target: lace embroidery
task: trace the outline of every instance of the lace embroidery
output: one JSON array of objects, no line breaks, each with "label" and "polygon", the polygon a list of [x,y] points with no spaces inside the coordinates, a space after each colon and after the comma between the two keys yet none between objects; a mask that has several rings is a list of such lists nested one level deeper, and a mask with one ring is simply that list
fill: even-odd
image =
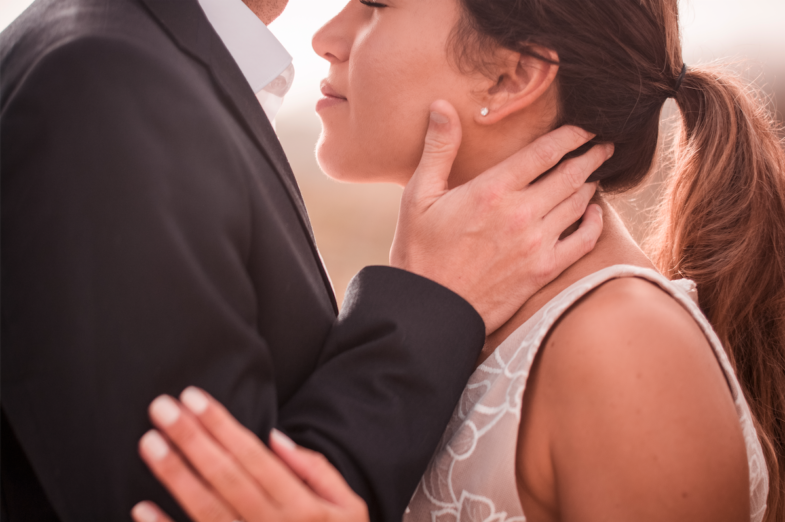
[{"label": "lace embroidery", "polygon": [[611,279],[622,277],[640,277],[659,285],[691,313],[709,341],[722,368],[728,379],[746,445],[749,465],[751,522],[761,522],[764,516],[768,491],[768,474],[761,446],[752,422],[750,411],[729,361],[716,335],[697,305],[697,294],[694,283],[688,280],[669,281],[655,271],[632,266],[616,265],[597,272],[575,283],[549,302],[501,344],[490,358],[475,370],[464,391],[434,455],[404,515],[404,522],[525,522],[525,516],[519,503],[515,472],[515,458],[522,400],[531,366],[544,338],[561,315],[573,304],[591,290]]}]

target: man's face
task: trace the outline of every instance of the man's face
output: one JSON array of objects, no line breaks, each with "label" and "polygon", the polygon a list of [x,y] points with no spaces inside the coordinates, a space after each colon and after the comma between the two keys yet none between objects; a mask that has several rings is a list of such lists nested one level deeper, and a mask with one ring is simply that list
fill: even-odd
[{"label": "man's face", "polygon": [[282,13],[288,2],[288,0],[243,0],[250,9],[267,25],[268,25]]}]

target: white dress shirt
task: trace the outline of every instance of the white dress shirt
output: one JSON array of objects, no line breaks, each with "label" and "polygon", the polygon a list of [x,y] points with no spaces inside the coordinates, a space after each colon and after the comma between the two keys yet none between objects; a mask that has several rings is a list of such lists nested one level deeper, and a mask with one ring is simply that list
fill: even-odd
[{"label": "white dress shirt", "polygon": [[255,94],[270,121],[273,122],[286,94],[290,88],[294,77],[294,69],[291,56],[265,25],[242,0],[198,0],[201,6],[211,24],[236,62]]}]

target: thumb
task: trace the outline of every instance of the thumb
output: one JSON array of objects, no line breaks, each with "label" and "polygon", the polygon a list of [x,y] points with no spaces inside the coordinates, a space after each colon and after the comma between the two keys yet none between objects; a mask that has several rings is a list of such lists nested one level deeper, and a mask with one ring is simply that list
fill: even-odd
[{"label": "thumb", "polygon": [[461,125],[456,110],[448,101],[438,100],[431,104],[429,125],[425,138],[423,154],[419,164],[411,180],[420,194],[437,195],[447,190],[449,175],[460,145],[462,136]]}]

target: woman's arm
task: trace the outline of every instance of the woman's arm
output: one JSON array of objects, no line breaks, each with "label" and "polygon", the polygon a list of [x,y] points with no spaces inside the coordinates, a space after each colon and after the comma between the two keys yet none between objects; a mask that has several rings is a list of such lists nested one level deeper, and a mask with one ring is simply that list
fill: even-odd
[{"label": "woman's arm", "polygon": [[526,391],[518,446],[517,467],[521,500],[528,520],[559,520],[566,522],[610,520],[661,521],[749,521],[749,493],[746,449],[729,388],[709,343],[690,314],[664,292],[644,280],[628,278],[608,282],[583,300],[557,324],[540,355]]},{"label": "woman's arm", "polygon": [[[151,430],[140,440],[140,454],[155,475],[167,488],[195,522],[231,522],[239,520],[246,522],[308,521],[363,522],[368,520],[367,508],[362,500],[350,489],[341,476],[322,455],[297,446],[283,434],[275,430],[271,433],[270,442],[273,453],[251,432],[236,421],[224,407],[202,390],[191,387],[182,392],[180,402],[168,396],[161,396],[151,403],[149,412],[152,421],[160,431]],[[134,507],[131,514],[136,522],[171,522],[170,518],[151,502],[141,502]]]}]

